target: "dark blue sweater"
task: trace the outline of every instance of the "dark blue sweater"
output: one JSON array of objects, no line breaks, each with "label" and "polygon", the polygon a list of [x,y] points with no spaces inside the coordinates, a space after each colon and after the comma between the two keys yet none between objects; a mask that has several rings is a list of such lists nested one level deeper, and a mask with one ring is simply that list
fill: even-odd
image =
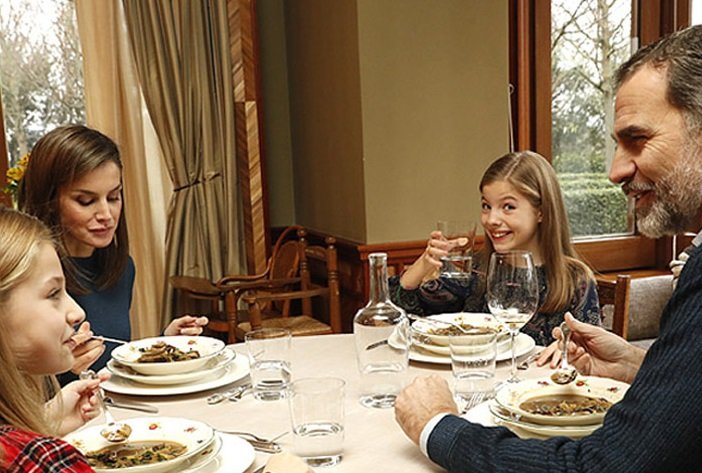
[{"label": "dark blue sweater", "polygon": [[662,473],[702,471],[702,326],[702,252],[695,248],[682,273],[676,289],[663,312],[658,340],[651,346],[633,383],[622,401],[613,406],[605,418],[603,426],[588,437],[578,440],[557,437],[546,440],[521,440],[504,427],[491,428],[483,427],[454,416],[447,416],[438,424],[429,437],[427,448],[431,459],[451,472],[520,472],[555,472]]},{"label": "dark blue sweater", "polygon": [[[130,340],[131,332],[129,314],[132,298],[132,293],[135,276],[135,264],[130,256],[126,269],[115,286],[97,292],[93,284],[87,283],[89,291],[86,295],[71,295],[86,313],[86,320],[90,322],[93,334],[126,340]],[[96,262],[94,257],[86,258],[72,258],[73,263],[86,275],[97,274]],[[117,345],[110,342],[105,342],[106,348],[104,354],[90,367],[96,372],[105,367],[110,358],[110,353]],[[59,376],[59,380],[62,386],[78,377],[70,372]]]}]

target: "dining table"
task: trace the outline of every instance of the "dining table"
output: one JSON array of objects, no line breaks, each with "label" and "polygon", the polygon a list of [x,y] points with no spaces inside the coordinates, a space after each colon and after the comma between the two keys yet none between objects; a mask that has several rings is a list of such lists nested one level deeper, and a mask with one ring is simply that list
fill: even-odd
[{"label": "dining table", "polygon": [[[338,377],[346,381],[345,400],[344,444],[342,460],[336,466],[315,468],[315,471],[327,471],[336,473],[384,471],[405,473],[443,471],[443,469],[424,456],[416,445],[409,440],[396,422],[393,408],[380,409],[363,407],[359,402],[359,386],[360,376],[357,366],[353,334],[332,334],[315,336],[293,337],[291,358],[292,380],[323,376]],[[284,434],[278,441],[284,451],[294,452],[288,403],[286,399],[275,401],[258,401],[249,392],[237,402],[225,401],[213,405],[207,404],[206,397],[249,381],[248,376],[234,383],[214,389],[190,394],[141,396],[107,393],[117,401],[136,401],[158,407],[158,416],[183,417],[203,422],[222,432],[249,432],[265,438],[272,438]],[[452,384],[451,363],[431,363],[411,361],[406,374],[406,384],[418,376],[437,374]],[[528,369],[518,371],[522,378],[534,378],[548,375],[550,369],[530,363]],[[506,380],[510,371],[510,360],[497,362],[495,383]],[[121,409],[111,409],[118,420],[152,415]],[[246,471],[250,473],[264,465],[270,455],[257,452],[254,462]],[[241,343],[228,346],[240,357],[247,357],[245,344]],[[491,419],[482,415],[480,422],[490,426]],[[529,353],[523,354],[518,361],[522,361],[536,351],[537,347]],[[90,424],[103,421],[101,416]]]}]

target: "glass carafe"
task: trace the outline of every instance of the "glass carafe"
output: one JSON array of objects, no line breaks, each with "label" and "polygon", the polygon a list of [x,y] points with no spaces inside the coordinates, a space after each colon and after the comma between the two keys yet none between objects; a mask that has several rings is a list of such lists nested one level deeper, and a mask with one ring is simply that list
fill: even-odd
[{"label": "glass carafe", "polygon": [[404,310],[392,303],[389,297],[386,253],[373,253],[369,255],[370,273],[370,299],[367,305],[359,310],[354,317],[354,334],[358,365],[361,377],[360,394],[360,403],[366,407],[385,408],[394,406],[395,399],[404,385],[409,359],[410,337],[409,322]]}]

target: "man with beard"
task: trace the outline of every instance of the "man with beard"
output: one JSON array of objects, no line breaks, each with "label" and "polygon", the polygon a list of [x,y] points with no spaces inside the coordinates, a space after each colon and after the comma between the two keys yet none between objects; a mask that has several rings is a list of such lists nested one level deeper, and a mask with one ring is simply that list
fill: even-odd
[{"label": "man with beard", "polygon": [[[579,322],[568,316],[566,320],[572,331],[569,353],[572,362],[582,374],[608,377],[632,383],[625,397],[608,411],[602,427],[589,436],[578,440],[556,437],[545,440],[521,440],[504,427],[482,427],[459,417],[447,383],[437,376],[418,378],[399,395],[395,408],[396,419],[409,438],[431,459],[451,472],[551,472],[568,471],[591,472],[685,472],[702,470],[702,370],[698,364],[702,358],[702,252],[694,247],[682,272],[676,289],[662,315],[659,337],[647,352],[628,344],[625,340],[601,328]],[[637,226],[642,233],[652,237],[679,232],[699,221],[702,206],[702,25],[675,33],[640,50],[620,68],[617,74],[614,133],[617,149],[610,176],[636,204]]]}]

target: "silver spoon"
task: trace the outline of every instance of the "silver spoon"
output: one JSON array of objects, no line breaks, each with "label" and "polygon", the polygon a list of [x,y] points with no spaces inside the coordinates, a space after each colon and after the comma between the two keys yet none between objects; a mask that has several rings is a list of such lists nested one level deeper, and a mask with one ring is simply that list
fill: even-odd
[{"label": "silver spoon", "polygon": [[[116,421],[107,407],[107,404],[104,399],[104,392],[102,388],[98,386],[97,391],[97,398],[106,420],[106,426],[102,429],[100,433],[104,438],[110,442],[118,443],[126,441],[132,433],[132,429],[129,425],[122,423]],[[80,379],[97,379],[97,374],[91,370],[81,372]]]},{"label": "silver spoon", "polygon": [[554,383],[563,385],[571,383],[577,376],[577,370],[568,363],[568,353],[567,349],[571,331],[565,321],[561,323],[560,328],[562,335],[562,358],[560,367],[551,375],[551,379]]}]

